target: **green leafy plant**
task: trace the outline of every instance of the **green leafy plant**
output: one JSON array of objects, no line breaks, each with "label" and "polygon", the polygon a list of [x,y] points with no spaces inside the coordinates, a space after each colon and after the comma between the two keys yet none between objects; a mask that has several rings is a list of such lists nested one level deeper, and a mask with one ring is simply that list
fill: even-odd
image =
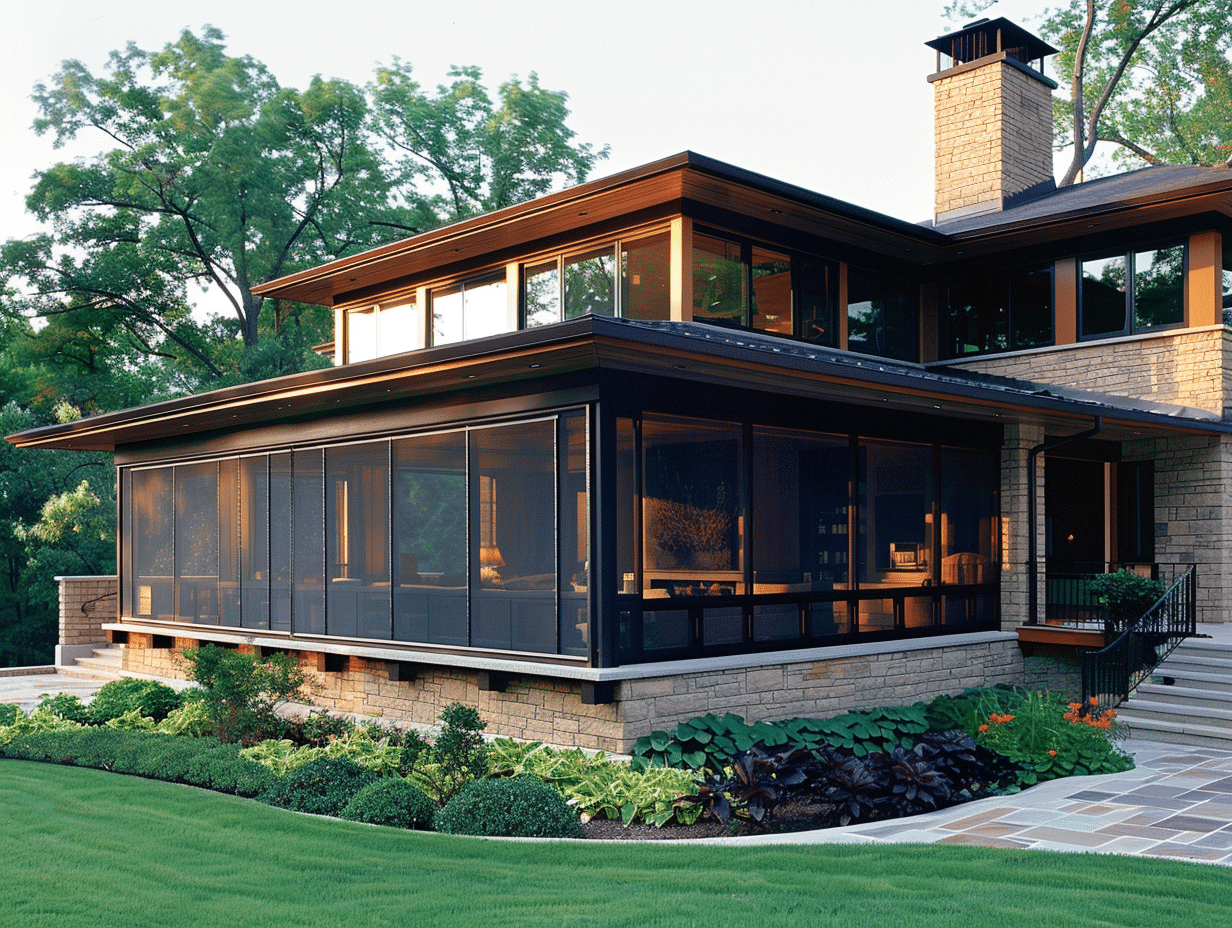
[{"label": "green leafy plant", "polygon": [[301,812],[337,817],[360,789],[376,781],[376,775],[353,761],[343,758],[319,757],[314,761],[275,780],[258,798],[266,804]]},{"label": "green leafy plant", "polygon": [[37,705],[37,709],[47,709],[62,719],[81,724],[89,721],[88,709],[77,696],[65,694],[48,695],[44,694]]},{"label": "green leafy plant", "polygon": [[21,708],[16,703],[0,703],[0,727],[11,725],[20,718],[24,718],[25,714]]},{"label": "green leafy plant", "polygon": [[1088,580],[1088,590],[1097,597],[1105,612],[1105,620],[1110,632],[1119,632],[1142,616],[1163,596],[1165,589],[1164,582],[1123,569],[1113,573],[1105,573]]},{"label": "green leafy plant", "polygon": [[208,645],[200,648],[185,650],[185,656],[193,666],[193,678],[204,689],[199,698],[210,715],[214,732],[223,741],[237,741],[250,744],[282,732],[287,723],[276,715],[275,710],[278,704],[298,695],[305,678],[295,658],[287,654],[275,654],[259,659],[253,655]]},{"label": "green leafy plant", "polygon": [[449,834],[466,835],[563,838],[582,837],[583,833],[577,811],[554,789],[532,775],[509,778],[480,780],[467,784],[438,813],[435,820],[435,830]]},{"label": "green leafy plant", "polygon": [[601,753],[589,754],[580,749],[558,749],[544,746],[538,742],[525,743],[497,738],[490,747],[491,772],[493,776],[533,775],[556,789],[573,805],[581,811],[582,819],[604,818],[625,823],[641,822],[661,826],[674,822],[684,825],[693,824],[701,814],[701,806],[692,797],[696,791],[693,776],[689,771],[668,767],[634,769],[626,762],[609,759]]},{"label": "green leafy plant", "polygon": [[143,715],[139,709],[135,708],[110,719],[104,724],[108,727],[115,729],[131,731],[153,731],[156,727],[155,719]]},{"label": "green leafy plant", "polygon": [[158,730],[167,734],[197,737],[205,736],[213,731],[213,720],[205,704],[198,698],[186,698],[181,706],[169,713],[167,717],[158,724]]},{"label": "green leafy plant", "polygon": [[88,707],[89,720],[96,724],[102,724],[136,710],[140,715],[150,717],[158,721],[166,718],[169,713],[180,706],[182,699],[181,694],[169,686],[158,681],[133,678],[124,678],[108,682],[100,689]]},{"label": "green leafy plant", "polygon": [[392,777],[370,784],[357,792],[342,811],[340,817],[347,820],[407,829],[430,830],[437,811],[436,803],[420,788],[413,783],[402,778]]}]

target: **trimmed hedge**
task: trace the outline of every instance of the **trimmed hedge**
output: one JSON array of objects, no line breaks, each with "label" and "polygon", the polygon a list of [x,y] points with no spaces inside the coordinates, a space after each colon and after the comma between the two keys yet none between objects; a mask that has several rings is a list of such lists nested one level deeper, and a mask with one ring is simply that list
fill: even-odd
[{"label": "trimmed hedge", "polygon": [[260,801],[270,805],[306,813],[337,817],[359,791],[377,780],[376,774],[348,758],[334,758],[326,756],[317,759],[277,779],[257,797]]},{"label": "trimmed hedge", "polygon": [[380,780],[359,790],[341,812],[340,817],[347,820],[406,829],[430,830],[437,810],[435,802],[419,787],[410,781],[394,777]]},{"label": "trimmed hedge", "polygon": [[512,778],[474,781],[463,788],[436,816],[435,827],[438,832],[460,835],[523,837],[580,838],[583,834],[577,811],[554,789],[532,775]]}]

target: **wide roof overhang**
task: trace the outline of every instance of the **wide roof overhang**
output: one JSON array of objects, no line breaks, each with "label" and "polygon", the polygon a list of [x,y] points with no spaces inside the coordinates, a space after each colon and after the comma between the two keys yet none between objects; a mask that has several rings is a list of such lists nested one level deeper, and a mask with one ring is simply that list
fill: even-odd
[{"label": "wide roof overhang", "polygon": [[1050,434],[1066,434],[1086,429],[1095,415],[1103,418],[1105,438],[1126,440],[1161,433],[1232,434],[1232,425],[1211,412],[880,359],[766,335],[723,329],[699,323],[650,323],[590,316],[564,323],[259,382],[22,432],[6,438],[17,447],[101,451],[188,439],[345,414],[362,409],[407,407],[478,389],[500,387],[534,393],[551,378],[564,374],[609,371],[648,375],[870,407],[995,422],[1041,421]]}]

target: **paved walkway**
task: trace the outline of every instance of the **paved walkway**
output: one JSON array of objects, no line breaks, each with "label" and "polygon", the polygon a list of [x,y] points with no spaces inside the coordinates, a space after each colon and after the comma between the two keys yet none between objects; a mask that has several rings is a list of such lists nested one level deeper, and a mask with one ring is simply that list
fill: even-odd
[{"label": "paved walkway", "polygon": [[[1136,760],[1136,769],[1123,773],[1052,781],[1012,796],[992,798],[906,819],[807,832],[706,840],[728,844],[881,843],[934,843],[1151,856],[1232,865],[1232,751],[1186,747],[1132,739],[1124,744]],[[94,694],[106,681],[79,679],[60,674],[0,675],[0,703],[15,702],[29,711],[45,693],[68,692],[84,699]]]}]

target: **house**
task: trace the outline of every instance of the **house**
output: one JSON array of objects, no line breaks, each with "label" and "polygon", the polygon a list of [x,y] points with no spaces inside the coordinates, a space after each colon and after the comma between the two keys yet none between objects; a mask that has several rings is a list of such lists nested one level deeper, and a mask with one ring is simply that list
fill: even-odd
[{"label": "house", "polygon": [[[1060,578],[1118,563],[1198,566],[1200,620],[1223,621],[1232,523],[1231,347],[1222,314],[1232,209],[1232,170],[1163,166],[1053,189],[1049,45],[1002,19],[936,39],[936,221],[916,226],[688,152],[284,278],[258,288],[264,296],[334,307],[334,367],[20,433],[9,440],[23,446],[114,450],[119,484],[119,599],[94,635],[122,644],[128,670],[176,674],[179,649],[204,642],[299,655],[322,705],[429,722],[455,698],[478,706],[493,733],[622,750],[647,731],[712,710],[772,719],[920,699],[976,684],[1011,682],[1073,688],[1076,650],[1031,637],[1064,598]],[[107,579],[65,581],[64,613],[116,586]]]}]

